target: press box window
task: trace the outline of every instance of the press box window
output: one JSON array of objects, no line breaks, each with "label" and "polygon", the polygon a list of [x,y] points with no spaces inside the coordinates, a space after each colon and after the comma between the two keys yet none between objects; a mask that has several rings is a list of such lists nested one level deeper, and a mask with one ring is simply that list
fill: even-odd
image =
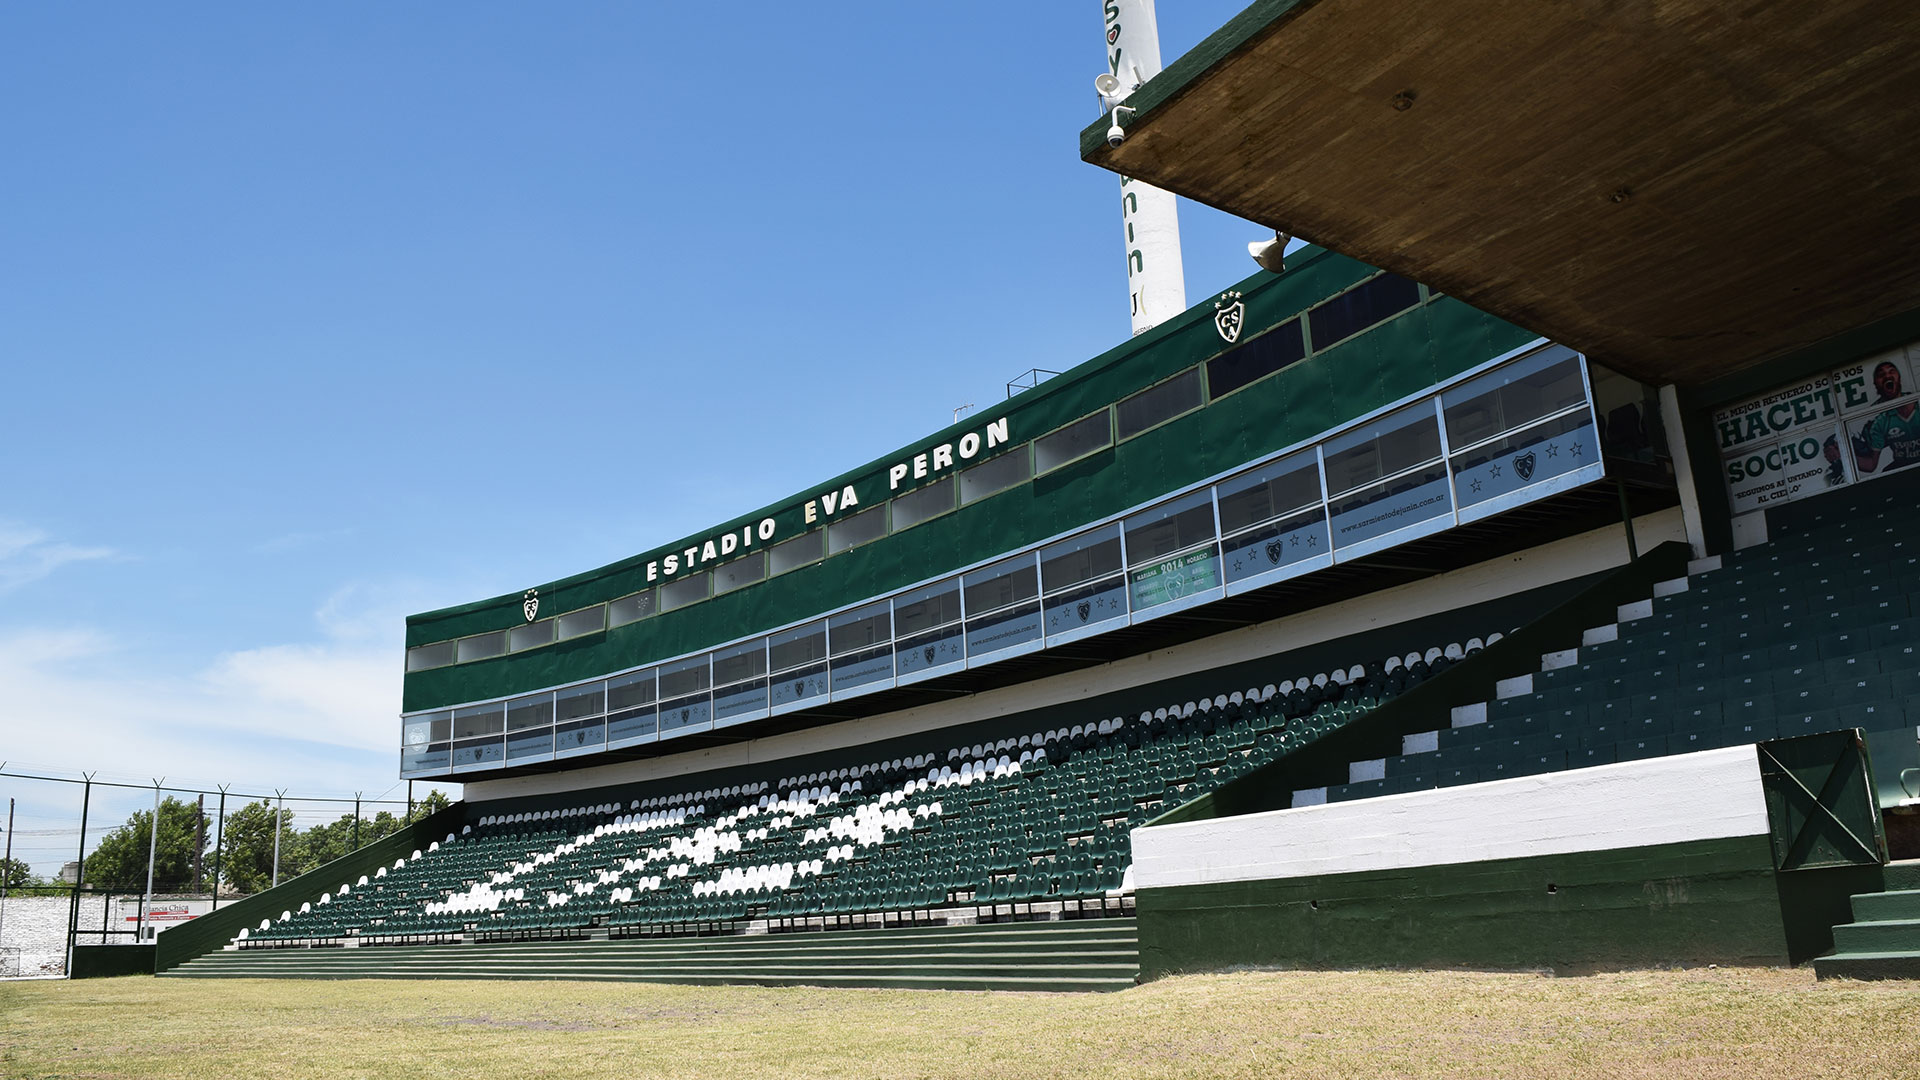
[{"label": "press box window", "polygon": [[508,705],[506,730],[512,732],[550,725],[553,721],[553,697],[548,693],[511,701]]},{"label": "press box window", "polygon": [[1329,442],[1324,453],[1328,493],[1335,496],[1439,458],[1441,447],[1438,424],[1430,401],[1404,409]]},{"label": "press box window", "polygon": [[504,655],[507,651],[507,632],[503,630],[475,635],[459,639],[458,644],[458,661],[464,663]]},{"label": "press box window", "polygon": [[1302,360],[1306,351],[1300,320],[1295,318],[1207,362],[1207,382],[1211,398],[1216,400],[1240,388]]},{"label": "press box window", "polygon": [[1198,408],[1203,404],[1199,368],[1193,368],[1119,402],[1115,409],[1117,438],[1123,441],[1160,424]]},{"label": "press box window", "polygon": [[1443,403],[1450,445],[1459,450],[1586,403],[1586,391],[1576,354],[1563,346],[1551,346],[1446,393]]},{"label": "press box window", "polygon": [[407,650],[406,659],[406,670],[410,672],[430,669],[450,665],[456,661],[456,642],[447,641],[413,647]]},{"label": "press box window", "polygon": [[884,505],[875,507],[829,525],[826,531],[828,554],[835,554],[880,538],[886,534],[886,514]]},{"label": "press box window", "polygon": [[960,500],[963,505],[971,504],[1031,479],[1032,473],[1027,447],[1022,446],[998,457],[964,470],[960,475]]},{"label": "press box window", "polygon": [[1040,569],[1043,588],[1050,594],[1121,570],[1120,530],[1116,524],[1060,542],[1040,552]]},{"label": "press box window", "polygon": [[949,476],[919,489],[892,499],[892,530],[897,532],[952,511],[955,507],[955,485],[953,477]]},{"label": "press box window", "polygon": [[607,613],[606,605],[596,605],[592,607],[561,615],[558,620],[558,637],[563,640],[601,631],[605,629]]},{"label": "press box window", "polygon": [[818,561],[824,557],[825,530],[817,530],[777,544],[769,549],[770,574],[777,575]]},{"label": "press box window", "polygon": [[1129,564],[1138,566],[1213,539],[1216,535],[1211,491],[1203,490],[1140,513],[1126,522],[1126,543]]},{"label": "press box window", "polygon": [[1222,483],[1217,487],[1222,533],[1233,533],[1290,512],[1321,504],[1322,494],[1317,460],[1311,452],[1293,456]]},{"label": "press box window", "polygon": [[975,571],[965,576],[964,583],[966,609],[970,617],[993,611],[1036,597],[1038,593],[1038,577],[1032,556],[1019,556],[996,565]]},{"label": "press box window", "polygon": [[501,734],[504,728],[505,706],[499,702],[487,705],[470,707],[455,710],[453,714],[453,736],[456,740]]},{"label": "press box window", "polygon": [[705,599],[709,596],[710,581],[708,573],[703,571],[682,579],[664,585],[659,588],[661,611],[671,611]]},{"label": "press box window", "polygon": [[1316,352],[1419,304],[1419,288],[1417,283],[1395,274],[1385,273],[1308,311],[1309,326]]},{"label": "press box window", "polygon": [[656,596],[654,590],[650,589],[612,601],[608,606],[608,622],[611,627],[617,627],[634,622],[654,614],[656,609]]},{"label": "press box window", "polygon": [[1096,452],[1112,444],[1112,431],[1108,412],[1104,410],[1034,440],[1035,473],[1044,473]]},{"label": "press box window", "polygon": [[510,632],[510,649],[516,652],[551,644],[554,640],[555,628],[555,620],[550,618],[514,627]]},{"label": "press box window", "polygon": [[714,569],[714,591],[716,595],[734,590],[763,580],[765,576],[766,552],[756,552]]}]

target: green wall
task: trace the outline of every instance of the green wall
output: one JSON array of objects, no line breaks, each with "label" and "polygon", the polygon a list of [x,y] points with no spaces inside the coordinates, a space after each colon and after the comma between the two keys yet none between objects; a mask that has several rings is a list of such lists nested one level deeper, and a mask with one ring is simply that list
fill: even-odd
[{"label": "green wall", "polygon": [[1141,890],[1137,898],[1143,978],[1251,966],[1301,968],[1469,968],[1550,970],[1560,973],[1684,964],[1784,964],[1793,959],[1766,835],[1645,847],[1360,873]]},{"label": "green wall", "polygon": [[[820,614],[1053,536],[1296,443],[1534,340],[1536,335],[1446,297],[1438,298],[1165,425],[1045,476],[916,527],[764,582],[669,613],[540,649],[406,675],[402,711],[413,712],[577,681],[694,651]],[[770,516],[779,524],[774,543],[803,533],[799,505],[816,494],[853,484],[864,509],[889,497],[888,465],[1005,415],[1017,446],[1227,349],[1212,323],[1212,304],[1205,304],[1006,403],[776,505],[718,525],[705,533],[584,574],[539,586],[542,614],[565,612],[645,588],[647,561]],[[1246,340],[1374,274],[1373,268],[1330,252],[1318,251],[1295,261],[1285,275],[1261,274],[1239,285],[1248,307]],[[409,646],[522,624],[520,592],[408,619]]]},{"label": "green wall", "polygon": [[79,979],[122,976],[153,973],[156,944],[101,945],[85,945],[75,944],[68,978]]}]

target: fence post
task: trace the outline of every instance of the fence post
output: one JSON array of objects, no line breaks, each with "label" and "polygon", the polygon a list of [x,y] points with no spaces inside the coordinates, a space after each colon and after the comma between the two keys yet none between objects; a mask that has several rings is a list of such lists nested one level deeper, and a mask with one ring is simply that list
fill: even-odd
[{"label": "fence post", "polygon": [[210,911],[217,911],[219,898],[218,893],[221,881],[224,816],[224,808],[227,789],[227,784],[219,785],[220,797],[216,829],[214,864],[213,873],[213,899]]},{"label": "fence post", "polygon": [[79,836],[76,872],[71,901],[67,953],[67,974],[71,976],[73,949],[77,940],[80,896],[84,882],[85,842],[90,801],[91,778],[94,773],[83,773],[83,805]]},{"label": "fence post", "polygon": [[357,850],[360,846],[362,798],[362,792],[356,792],[353,833],[353,840],[350,850]]},{"label": "fence post", "polygon": [[273,861],[270,888],[277,887],[280,864],[280,842],[283,826],[284,804],[284,789],[276,789],[278,803],[274,815],[274,834]]}]

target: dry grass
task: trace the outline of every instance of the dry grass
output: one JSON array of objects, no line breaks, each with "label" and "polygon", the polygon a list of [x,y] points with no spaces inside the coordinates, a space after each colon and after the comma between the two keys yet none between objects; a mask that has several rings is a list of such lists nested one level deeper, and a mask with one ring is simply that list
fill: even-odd
[{"label": "dry grass", "polygon": [[295,1080],[371,1077],[593,1078],[912,1077],[1370,1077],[1914,1077],[1920,1074],[1920,983],[1815,983],[1809,971],[1743,970],[1626,973],[1562,979],[1520,974],[1432,973],[1246,973],[1165,980],[1116,995],[1065,995],[536,983],[125,979],[0,984],[0,1067],[8,1078],[189,1077]]}]

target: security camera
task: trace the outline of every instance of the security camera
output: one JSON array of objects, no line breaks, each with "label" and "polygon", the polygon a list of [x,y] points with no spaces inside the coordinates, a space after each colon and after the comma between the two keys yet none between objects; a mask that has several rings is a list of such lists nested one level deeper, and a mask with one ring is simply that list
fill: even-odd
[{"label": "security camera", "polygon": [[1119,121],[1119,112],[1125,111],[1132,115],[1136,110],[1126,106],[1115,106],[1112,110],[1110,118],[1111,123],[1107,133],[1107,141],[1110,147],[1119,147],[1125,139],[1126,135]]},{"label": "security camera", "polygon": [[1284,257],[1286,247],[1291,239],[1291,235],[1276,229],[1273,240],[1251,242],[1248,246],[1249,254],[1262,269],[1278,274],[1285,270]]}]

